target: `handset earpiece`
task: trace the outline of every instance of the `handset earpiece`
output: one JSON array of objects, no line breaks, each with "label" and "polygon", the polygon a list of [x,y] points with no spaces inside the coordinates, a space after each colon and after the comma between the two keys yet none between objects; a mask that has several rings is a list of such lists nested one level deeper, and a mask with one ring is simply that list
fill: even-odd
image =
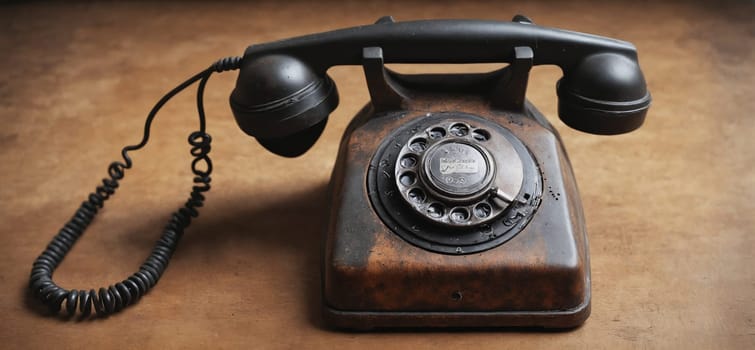
[{"label": "handset earpiece", "polygon": [[564,76],[557,84],[557,93],[559,98],[558,111],[560,119],[566,124],[575,129],[590,133],[608,135],[625,133],[639,128],[643,123],[651,101],[644,77],[636,60],[617,53],[597,53],[584,58],[574,67],[566,69]]},{"label": "handset earpiece", "polygon": [[333,80],[323,72],[317,72],[297,58],[285,55],[272,54],[251,58],[245,58],[242,63],[236,85],[230,97],[230,104],[235,118],[240,128],[249,135],[255,137],[262,146],[276,154],[288,157],[296,157],[307,151],[316,141],[324,129],[328,116],[338,106],[338,94]]}]

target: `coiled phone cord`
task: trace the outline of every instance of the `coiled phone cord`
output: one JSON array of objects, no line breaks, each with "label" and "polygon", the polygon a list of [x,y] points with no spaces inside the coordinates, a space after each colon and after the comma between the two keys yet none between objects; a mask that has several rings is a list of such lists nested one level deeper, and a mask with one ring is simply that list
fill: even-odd
[{"label": "coiled phone cord", "polygon": [[[205,116],[203,102],[204,87],[212,73],[239,69],[242,57],[229,57],[219,60],[203,71],[190,78],[169,92],[158,101],[146,118],[143,137],[138,144],[125,146],[121,152],[123,160],[112,162],[107,169],[109,177],[104,179],[80,206],[73,216],[56,235],[33,264],[29,285],[31,293],[47,305],[52,313],[58,314],[65,300],[65,311],[68,316],[76,315],[77,305],[82,318],[90,316],[93,307],[97,316],[107,316],[135,303],[156,284],[164,271],[184,231],[198,214],[198,208],[202,206],[205,198],[203,193],[210,190],[212,163],[209,157],[211,138],[205,131]],[[174,96],[199,80],[197,95],[197,104],[199,123],[199,130],[192,132],[187,139],[191,147],[190,153],[194,158],[191,164],[194,185],[184,206],[173,213],[151,253],[141,266],[138,271],[122,281],[98,290],[67,290],[57,285],[52,279],[52,274],[78,239],[84,232],[106,200],[114,194],[125,174],[125,170],[132,168],[132,160],[127,153],[143,148],[149,140],[151,125],[159,109]]]}]

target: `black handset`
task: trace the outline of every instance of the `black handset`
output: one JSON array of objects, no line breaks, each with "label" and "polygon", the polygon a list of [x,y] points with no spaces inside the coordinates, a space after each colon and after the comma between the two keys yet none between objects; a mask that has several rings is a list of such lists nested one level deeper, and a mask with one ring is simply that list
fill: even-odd
[{"label": "black handset", "polygon": [[[273,153],[291,158],[303,154],[315,143],[339,100],[335,84],[325,72],[334,65],[364,65],[372,100],[347,129],[343,143],[362,146],[340,150],[333,176],[334,203],[326,241],[323,282],[325,316],[335,326],[354,327],[538,325],[560,327],[579,325],[589,313],[589,268],[581,207],[568,164],[554,130],[524,97],[529,69],[536,64],[558,65],[565,74],[557,84],[560,119],[575,129],[603,135],[631,132],[642,124],[651,100],[632,44],[592,35],[535,26],[527,17],[517,16],[513,22],[462,20],[434,20],[397,22],[386,16],[374,24],[249,46],[242,57],[222,59],[177,87],[160,100],[147,117],[143,140],[122,150],[123,161],[112,162],[106,177],[33,264],[29,289],[56,314],[65,303],[66,313],[105,316],[136,302],[159,280],[178,242],[210,188],[210,137],[205,131],[202,98],[204,86],[213,72],[241,69],[229,103],[239,127]],[[67,290],[52,282],[52,273],[133,164],[127,153],[142,148],[149,139],[149,128],[156,113],[171,97],[198,81],[199,130],[189,136],[195,185],[186,204],[173,215],[151,255],[133,276],[98,290]],[[567,267],[536,264],[531,271],[557,271],[542,278],[568,283],[575,294],[536,303],[515,300],[520,292],[493,284],[486,288],[471,278],[462,289],[454,269],[467,265],[470,278],[483,275],[518,276],[529,271],[513,258],[526,256],[527,251],[509,252],[511,238],[539,239],[545,221],[560,231],[550,237],[562,248],[560,257],[576,259],[576,265]],[[485,62],[510,63],[508,68],[485,74],[405,76],[386,69],[383,63],[481,63]],[[440,274],[426,283],[433,284],[430,294],[405,298],[412,304],[388,300],[381,296],[410,292],[390,287],[398,276],[417,282],[417,272],[405,266]],[[369,267],[376,251],[395,252],[401,250],[406,261],[396,268],[382,260],[382,272]],[[545,187],[564,190],[565,200],[557,204],[543,195]],[[539,144],[560,150],[554,155],[542,155]],[[579,300],[580,305],[551,305],[562,299]],[[498,265],[490,271],[491,261],[510,261]],[[354,232],[352,225],[365,228],[364,232]],[[454,284],[444,280],[454,274]],[[545,253],[533,249],[531,256]],[[559,288],[534,286],[552,291]]]},{"label": "black handset", "polygon": [[634,130],[642,124],[651,99],[638,63],[636,49],[631,43],[586,34],[540,27],[530,23],[458,20],[433,20],[396,23],[389,19],[372,25],[345,29],[252,46],[246,49],[237,83],[230,99],[233,112],[240,127],[274,153],[286,156],[296,156],[306,151],[316,140],[330,112],[337,106],[338,98],[334,84],[326,72],[330,67],[338,65],[363,65],[363,48],[378,47],[382,49],[384,63],[461,63],[514,62],[516,46],[532,49],[532,65],[558,65],[565,75],[558,83],[559,115],[564,122],[577,129],[595,134],[617,134]]}]

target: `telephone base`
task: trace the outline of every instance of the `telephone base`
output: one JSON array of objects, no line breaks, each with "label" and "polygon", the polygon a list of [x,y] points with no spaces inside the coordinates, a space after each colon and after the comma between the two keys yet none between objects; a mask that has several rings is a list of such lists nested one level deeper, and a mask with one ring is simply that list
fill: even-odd
[{"label": "telephone base", "polygon": [[[521,112],[493,110],[473,99],[444,96],[442,109],[425,109],[422,100],[402,111],[377,113],[369,106],[357,115],[345,132],[331,180],[331,218],[326,232],[323,263],[323,312],[326,323],[337,328],[359,329],[421,327],[524,327],[573,328],[583,323],[590,314],[590,274],[587,239],[581,203],[570,164],[557,133],[530,103]],[[488,121],[504,127],[524,144],[533,161],[528,165],[536,168],[525,177],[534,177],[541,191],[532,191],[530,206],[505,213],[493,225],[490,235],[497,234],[495,226],[510,217],[527,217],[492,240],[492,244],[477,250],[446,251],[435,246],[423,245],[422,241],[397,233],[407,228],[399,221],[413,213],[401,209],[381,208],[375,193],[384,193],[371,187],[369,173],[377,168],[381,177],[390,178],[381,168],[391,169],[392,164],[378,158],[381,149],[395,158],[402,146],[401,134],[423,132],[425,123],[442,123],[446,120],[482,127]],[[456,231],[439,228],[436,233],[452,238]],[[422,224],[417,220],[417,226],[409,226],[409,230],[418,230]],[[397,219],[386,218],[385,211]],[[438,240],[436,236],[428,236],[427,240]]]}]

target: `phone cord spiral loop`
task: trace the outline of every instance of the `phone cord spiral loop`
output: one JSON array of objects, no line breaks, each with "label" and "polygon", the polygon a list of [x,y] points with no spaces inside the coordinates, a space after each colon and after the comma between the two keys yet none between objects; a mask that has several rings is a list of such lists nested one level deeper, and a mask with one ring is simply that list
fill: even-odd
[{"label": "phone cord spiral loop", "polygon": [[[242,57],[230,57],[219,60],[203,71],[190,78],[169,92],[158,101],[146,118],[142,140],[138,144],[125,146],[121,152],[123,160],[112,162],[108,168],[108,177],[103,180],[81,205],[72,217],[57,234],[33,264],[29,284],[30,292],[45,304],[53,314],[58,314],[65,300],[66,316],[74,316],[78,307],[81,317],[92,316],[92,307],[98,317],[107,316],[135,303],[156,284],[166,268],[185,230],[194,218],[198,216],[198,208],[203,206],[205,198],[204,193],[210,190],[212,164],[209,154],[211,147],[211,136],[205,132],[205,116],[203,102],[204,88],[212,73],[239,69]],[[188,138],[192,154],[191,170],[194,175],[192,189],[188,199],[183,206],[173,213],[151,253],[137,271],[123,281],[95,290],[68,290],[57,285],[52,279],[52,274],[92,221],[105,202],[114,194],[125,174],[125,170],[131,168],[133,164],[128,152],[142,149],[149,140],[151,124],[160,108],[174,96],[199,80],[197,95],[197,105],[199,120],[199,130],[191,133]]]}]

